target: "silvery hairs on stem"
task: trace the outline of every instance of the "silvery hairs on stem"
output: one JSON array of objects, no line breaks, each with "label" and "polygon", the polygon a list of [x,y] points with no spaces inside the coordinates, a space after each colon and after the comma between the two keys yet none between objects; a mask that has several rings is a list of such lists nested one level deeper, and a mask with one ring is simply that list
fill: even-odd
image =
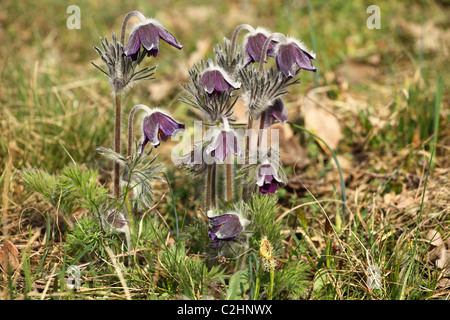
[{"label": "silvery hairs on stem", "polygon": [[136,60],[134,62],[131,58],[124,55],[124,48],[123,44],[119,42],[115,34],[113,33],[111,42],[106,38],[104,39],[100,38],[101,48],[97,47],[94,47],[106,67],[106,71],[93,62],[91,62],[94,66],[109,78],[109,81],[113,91],[117,93],[127,89],[136,82],[143,80],[151,80],[157,66],[144,68],[138,71],[135,71],[136,67],[140,64],[146,55],[146,51],[140,51]]},{"label": "silvery hairs on stem", "polygon": [[116,162],[123,168],[120,183],[121,188],[123,192],[132,191],[133,195],[131,199],[134,207],[138,210],[144,210],[150,208],[152,204],[152,198],[154,194],[152,184],[154,180],[165,181],[159,176],[164,170],[160,164],[155,163],[157,155],[148,160],[153,148],[146,154],[136,153],[131,157],[126,158],[111,149],[103,147],[96,148],[99,153],[107,158]]},{"label": "silvery hairs on stem", "polygon": [[[201,111],[203,116],[203,120],[207,123],[212,124],[216,123],[221,120],[223,115],[224,117],[231,118],[233,111],[233,107],[239,97],[233,95],[233,90],[228,90],[221,92],[215,92],[211,93],[206,90],[204,85],[202,82],[202,75],[207,71],[213,68],[218,70],[227,77],[229,77],[225,70],[220,70],[220,67],[216,66],[214,68],[212,61],[205,62],[204,60],[200,60],[199,64],[194,64],[193,68],[189,70],[189,80],[187,84],[181,84],[186,94],[182,94],[180,100],[184,103],[193,107]],[[230,81],[235,82],[230,77]]]}]

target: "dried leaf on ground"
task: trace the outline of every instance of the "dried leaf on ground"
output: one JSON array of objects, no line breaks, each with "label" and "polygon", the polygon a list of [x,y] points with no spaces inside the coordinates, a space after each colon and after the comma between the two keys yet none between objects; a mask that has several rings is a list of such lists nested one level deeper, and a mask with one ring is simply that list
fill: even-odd
[{"label": "dried leaf on ground", "polygon": [[17,269],[19,265],[19,260],[18,258],[19,252],[15,245],[11,242],[9,240],[5,239],[3,243],[2,247],[0,247],[0,265],[1,269],[5,272],[7,271],[8,265],[11,266],[13,271]]},{"label": "dried leaf on ground", "polygon": [[[325,141],[328,146],[334,151],[343,137],[341,126],[338,119],[334,113],[321,104],[321,100],[316,89],[313,89],[308,92],[303,100],[302,113],[304,117],[305,127],[309,130],[316,134]],[[321,141],[317,140],[322,149],[328,154],[331,152],[328,149]]]}]

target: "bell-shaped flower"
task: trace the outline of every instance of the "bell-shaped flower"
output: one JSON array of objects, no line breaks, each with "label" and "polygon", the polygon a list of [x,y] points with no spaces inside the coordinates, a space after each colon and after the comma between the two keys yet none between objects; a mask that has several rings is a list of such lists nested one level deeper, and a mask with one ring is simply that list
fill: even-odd
[{"label": "bell-shaped flower", "polygon": [[282,124],[286,123],[288,117],[287,110],[281,98],[277,98],[266,110],[266,115],[264,121],[264,128],[266,129],[269,127],[277,120]]},{"label": "bell-shaped flower", "polygon": [[108,231],[112,230],[116,231],[120,233],[126,233],[129,226],[129,221],[125,217],[123,213],[117,210],[113,209],[109,209],[106,213],[101,216],[101,220],[103,228]]},{"label": "bell-shaped flower", "polygon": [[217,130],[216,134],[213,137],[211,142],[206,146],[205,150],[206,154],[210,154],[214,151],[214,157],[221,162],[223,161],[229,152],[231,152],[237,156],[242,156],[242,152],[238,145],[238,137],[235,131],[229,127],[228,122],[224,116],[223,119],[223,123],[224,125],[222,129]]},{"label": "bell-shaped flower", "polygon": [[174,36],[168,31],[157,21],[153,19],[146,19],[146,20],[135,25],[131,32],[127,45],[124,50],[124,55],[130,56],[133,61],[137,59],[138,53],[140,49],[141,45],[147,53],[148,56],[156,57],[159,51],[159,43],[161,39],[176,48],[181,49],[182,45],[179,44]]},{"label": "bell-shaped flower", "polygon": [[[247,33],[243,41],[243,46],[245,54],[245,62],[244,67],[253,62],[259,62],[261,57],[262,50],[265,42],[270,34],[266,29],[258,27],[254,31]],[[274,57],[274,47],[277,41],[272,40],[269,45],[266,55],[269,56]]]},{"label": "bell-shaped flower", "polygon": [[312,71],[316,72],[317,68],[314,68],[311,60],[315,58],[314,54],[309,53],[303,44],[297,40],[292,38],[285,38],[285,41],[280,41],[275,47],[275,57],[278,68],[286,77],[294,77],[297,72],[297,67],[305,70]]},{"label": "bell-shaped flower", "polygon": [[155,148],[159,146],[161,141],[167,141],[169,136],[174,136],[180,131],[185,131],[185,125],[176,121],[171,117],[165,113],[159,110],[152,110],[143,118],[142,126],[144,137],[140,153],[142,153],[146,144],[150,142]]},{"label": "bell-shaped flower", "polygon": [[259,187],[260,192],[263,194],[271,193],[275,193],[278,187],[284,185],[283,181],[279,175],[276,168],[271,164],[267,163],[259,166],[257,173],[257,179],[256,183]]},{"label": "bell-shaped flower", "polygon": [[213,248],[217,248],[221,241],[231,241],[235,239],[243,232],[244,228],[249,222],[248,220],[233,212],[219,215],[220,216],[209,217],[209,228],[208,233],[210,240],[214,240]]},{"label": "bell-shaped flower", "polygon": [[201,73],[200,78],[200,82],[206,92],[211,95],[215,93],[220,94],[224,93],[224,92],[228,94],[231,90],[234,90],[240,88],[240,83],[236,82],[221,68],[213,65],[212,61],[208,60],[208,67]]}]

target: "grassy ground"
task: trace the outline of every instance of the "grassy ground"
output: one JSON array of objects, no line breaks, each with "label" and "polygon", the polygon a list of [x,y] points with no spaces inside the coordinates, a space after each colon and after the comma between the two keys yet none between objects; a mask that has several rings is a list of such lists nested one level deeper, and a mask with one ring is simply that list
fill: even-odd
[{"label": "grassy ground", "polygon": [[[196,218],[196,205],[191,199],[200,202],[201,182],[187,178],[170,164],[166,168],[173,192],[173,201],[166,185],[155,186],[157,205],[145,230],[139,252],[134,252],[142,263],[134,268],[122,268],[117,264],[123,257],[117,252],[86,252],[76,246],[92,248],[72,241],[78,237],[67,230],[54,207],[24,186],[19,176],[22,169],[34,167],[56,174],[73,160],[82,165],[98,169],[97,183],[109,187],[111,172],[110,163],[102,159],[95,150],[99,146],[112,146],[114,114],[113,100],[107,82],[89,62],[97,59],[93,46],[99,45],[99,38],[119,32],[124,15],[133,9],[158,18],[184,46],[181,51],[163,46],[157,58],[151,62],[158,65],[155,81],[132,89],[124,99],[125,112],[138,103],[163,107],[190,126],[194,120],[193,113],[178,100],[179,83],[186,81],[188,69],[200,59],[210,57],[214,43],[230,36],[235,27],[244,23],[298,36],[317,54],[317,74],[302,74],[302,84],[294,89],[287,102],[290,122],[307,126],[308,120],[319,117],[327,129],[311,127],[320,136],[336,144],[335,151],[341,165],[346,184],[346,211],[343,217],[339,176],[328,150],[316,139],[294,126],[283,129],[294,137],[286,142],[285,148],[296,150],[285,162],[290,183],[280,192],[276,216],[284,238],[278,252],[280,259],[302,263],[302,289],[294,295],[278,289],[273,296],[278,299],[450,299],[450,240],[449,236],[450,190],[449,72],[450,38],[449,24],[450,4],[446,1],[413,1],[409,4],[378,1],[381,12],[381,29],[369,29],[366,25],[368,4],[361,2],[334,1],[221,1],[212,7],[208,1],[123,2],[112,6],[107,1],[83,1],[78,4],[81,10],[81,30],[71,30],[66,27],[66,4],[56,1],[5,1],[0,3],[0,61],[0,177],[2,228],[0,240],[8,239],[19,249],[18,268],[11,276],[0,273],[2,298],[60,299],[191,298],[220,297],[231,287],[227,278],[204,269],[201,258],[193,248],[172,252],[169,245],[176,240],[174,203],[184,232]],[[81,265],[84,285],[77,291],[68,290],[64,284],[69,264]],[[375,265],[379,268],[382,281],[379,289],[372,290],[368,282],[368,267]],[[159,147],[161,162],[170,163],[171,144]],[[86,225],[91,243],[104,242],[93,226]],[[282,264],[277,281],[285,281],[292,271]],[[71,215],[81,218],[87,211],[77,207]],[[253,297],[250,288],[236,298]],[[259,298],[267,298],[268,288],[263,286]],[[322,119],[317,110],[325,110],[327,116]],[[100,257],[94,264],[89,257]]]}]

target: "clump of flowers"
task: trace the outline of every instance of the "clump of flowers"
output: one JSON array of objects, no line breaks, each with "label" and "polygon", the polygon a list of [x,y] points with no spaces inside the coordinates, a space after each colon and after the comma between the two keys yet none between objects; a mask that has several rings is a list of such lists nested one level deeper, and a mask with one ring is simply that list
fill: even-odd
[{"label": "clump of flowers", "polygon": [[[267,146],[263,141],[264,133],[274,122],[287,123],[287,110],[282,98],[288,93],[289,87],[299,83],[298,76],[302,70],[315,72],[312,61],[316,56],[307,50],[303,43],[297,39],[259,27],[254,28],[246,23],[237,27],[233,33],[231,40],[227,38],[214,47],[214,58],[207,61],[202,60],[190,69],[188,82],[183,85],[184,91],[181,100],[199,111],[203,128],[212,134],[203,134],[200,139],[193,142],[191,151],[173,160],[176,164],[184,168],[191,174],[197,174],[205,180],[205,196],[204,207],[205,211],[214,210],[225,212],[236,207],[237,203],[249,201],[254,194],[273,195],[278,189],[286,184],[286,177],[279,160],[279,151],[275,144]],[[232,241],[243,232],[243,228],[237,216],[224,213],[208,221],[209,237],[215,249]],[[247,123],[236,123],[234,116],[234,106],[239,98],[246,107]],[[242,30],[247,32],[240,44],[238,39]],[[255,121],[259,122],[259,132],[253,131]],[[274,59],[269,68],[269,59]],[[218,194],[219,190],[224,194]]]},{"label": "clump of flowers", "polygon": [[[159,52],[161,39],[169,45],[178,49],[182,49],[182,45],[176,39],[161,23],[154,19],[146,18],[141,12],[133,11],[127,14],[123,20],[120,41],[113,33],[111,43],[106,39],[100,39],[101,46],[95,48],[107,70],[93,63],[109,80],[115,100],[115,126],[114,149],[98,147],[100,153],[114,162],[113,179],[113,195],[116,199],[123,195],[125,200],[127,217],[119,209],[112,209],[105,212],[103,220],[119,226],[120,231],[129,222],[131,233],[133,229],[133,215],[135,210],[139,211],[151,207],[151,198],[153,194],[152,181],[161,179],[160,175],[163,171],[160,165],[155,163],[156,157],[150,158],[151,149],[146,155],[144,151],[148,143],[155,149],[169,137],[185,130],[185,126],[171,117],[166,111],[159,109],[152,109],[143,104],[138,104],[132,108],[128,118],[128,145],[126,157],[122,155],[121,141],[122,97],[134,83],[153,79],[156,67],[144,67],[139,69],[146,57],[156,57]],[[142,139],[141,146],[133,148],[133,122],[137,111],[145,111],[141,125]],[[132,25],[128,41],[125,42],[128,28],[132,17],[138,18],[139,22]]]}]

